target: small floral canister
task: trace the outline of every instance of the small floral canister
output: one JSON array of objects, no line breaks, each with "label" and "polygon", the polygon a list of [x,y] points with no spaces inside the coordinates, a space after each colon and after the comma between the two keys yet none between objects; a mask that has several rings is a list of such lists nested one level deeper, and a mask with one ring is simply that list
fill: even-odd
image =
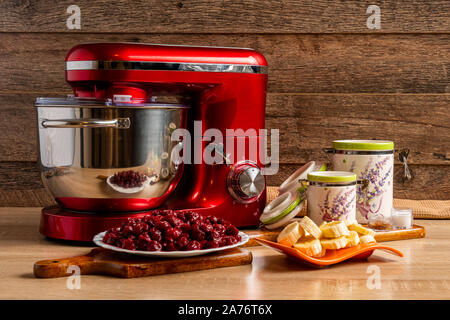
[{"label": "small floral canister", "polygon": [[331,163],[333,170],[338,170],[354,172],[357,176],[359,180],[368,180],[368,184],[364,187],[360,186],[357,187],[357,211],[356,218],[359,223],[367,223],[369,217],[390,218],[392,209],[393,199],[394,144],[392,141],[374,140],[335,140],[333,144]]},{"label": "small floral canister", "polygon": [[356,195],[357,175],[351,172],[337,171],[321,171],[319,172],[312,172],[308,174],[307,201],[308,215],[315,223],[319,225],[323,222],[338,221],[354,221],[356,218]]}]

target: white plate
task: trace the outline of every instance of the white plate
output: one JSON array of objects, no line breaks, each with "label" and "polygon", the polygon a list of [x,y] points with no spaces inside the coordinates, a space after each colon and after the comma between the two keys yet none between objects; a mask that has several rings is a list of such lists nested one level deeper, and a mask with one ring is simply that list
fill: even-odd
[{"label": "white plate", "polygon": [[121,193],[131,194],[139,192],[143,190],[150,182],[150,178],[147,176],[142,185],[143,186],[138,187],[128,188],[124,188],[114,184],[111,182],[111,178],[114,176],[109,176],[106,181],[109,186],[114,190]]},{"label": "white plate", "polygon": [[232,245],[215,248],[198,250],[184,251],[149,251],[133,250],[129,250],[110,245],[103,242],[103,238],[106,232],[106,231],[98,234],[94,236],[93,241],[95,244],[101,247],[115,251],[120,252],[137,255],[151,257],[159,257],[176,258],[196,256],[202,255],[214,252],[221,251],[243,245],[249,241],[249,236],[244,233],[240,231],[239,234],[241,237],[241,241],[237,243]]}]

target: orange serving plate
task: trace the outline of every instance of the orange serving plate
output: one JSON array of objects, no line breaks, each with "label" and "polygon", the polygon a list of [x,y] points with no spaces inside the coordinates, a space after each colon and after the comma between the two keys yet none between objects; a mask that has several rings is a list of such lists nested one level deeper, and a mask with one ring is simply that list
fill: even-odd
[{"label": "orange serving plate", "polygon": [[255,240],[264,246],[285,254],[289,257],[295,260],[308,263],[317,266],[326,266],[335,264],[349,259],[356,260],[365,259],[372,255],[373,251],[377,249],[380,249],[403,258],[403,253],[400,251],[391,247],[377,243],[360,244],[354,247],[336,250],[327,250],[324,256],[319,258],[311,257],[292,247],[287,246],[271,241],[260,238],[255,238]]}]

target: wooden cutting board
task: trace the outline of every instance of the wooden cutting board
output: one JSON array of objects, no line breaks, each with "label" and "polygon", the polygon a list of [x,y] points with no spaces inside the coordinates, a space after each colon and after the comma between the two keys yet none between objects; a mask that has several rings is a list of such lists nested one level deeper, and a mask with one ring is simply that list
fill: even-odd
[{"label": "wooden cutting board", "polygon": [[418,238],[424,238],[426,234],[425,227],[417,225],[413,225],[412,229],[396,230],[390,230],[386,231],[384,230],[376,231],[375,235],[375,239],[379,242],[389,241],[402,240]]},{"label": "wooden cutting board", "polygon": [[[390,241],[411,239],[418,238],[424,238],[426,234],[425,228],[418,225],[414,225],[413,228],[405,230],[376,231],[375,238],[378,242]],[[262,238],[266,240],[272,241],[276,241],[278,235],[282,229],[283,228],[271,230],[260,229],[254,230],[242,230],[248,235],[250,239],[245,245],[247,247],[260,245],[253,239],[258,238]]]},{"label": "wooden cutting board", "polygon": [[73,273],[67,273],[69,266],[79,266],[81,274],[86,275],[92,274],[99,275],[109,275],[119,277],[130,278],[202,270],[217,268],[251,264],[252,260],[252,256],[251,252],[245,249],[235,248],[211,254],[193,257],[170,259],[166,258],[148,259],[150,258],[129,255],[102,248],[94,248],[88,254],[71,258],[44,260],[34,263],[34,275],[38,278],[52,278],[69,276]]}]

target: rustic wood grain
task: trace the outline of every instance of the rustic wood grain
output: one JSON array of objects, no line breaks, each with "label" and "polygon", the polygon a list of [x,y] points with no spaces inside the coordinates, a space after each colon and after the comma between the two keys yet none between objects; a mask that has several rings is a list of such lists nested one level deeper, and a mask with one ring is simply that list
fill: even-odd
[{"label": "rustic wood grain", "polygon": [[[353,138],[366,139],[389,139],[395,141],[397,148],[411,148],[409,162],[416,164],[450,164],[448,152],[450,148],[450,124],[449,119],[450,95],[385,95],[381,94],[367,95],[334,94],[330,95],[307,94],[279,94],[273,93],[268,95],[266,115],[266,129],[280,129],[280,163],[303,163],[313,159],[326,160],[321,148],[331,147],[331,141],[335,139]],[[3,130],[0,140],[0,161],[37,161],[37,127],[36,113],[33,104],[37,94],[0,94],[0,126]],[[47,92],[41,95],[54,95]]]},{"label": "rustic wood grain", "polygon": [[80,267],[80,273],[84,275],[107,275],[125,278],[132,278],[203,270],[251,264],[252,260],[252,256],[251,252],[245,249],[237,248],[202,256],[170,259],[166,258],[159,258],[150,259],[147,257],[141,257],[121,254],[113,251],[102,248],[95,248],[85,255],[69,258],[44,260],[36,262],[33,271],[36,278],[46,278],[65,277],[71,275],[66,272],[68,267],[74,265]]},{"label": "rustic wood grain", "polygon": [[30,206],[47,206],[56,204],[53,197],[51,195],[43,186],[40,176],[38,164],[35,162],[0,162],[0,206],[26,206],[27,203]]},{"label": "rustic wood grain", "polygon": [[[426,234],[426,230],[423,226],[413,225],[413,227],[409,229],[396,230],[382,231],[377,231],[374,237],[377,242],[393,241],[420,238],[424,238]],[[251,230],[242,230],[249,235],[250,239],[247,245],[251,246],[260,245],[254,238],[259,238],[270,241],[276,242],[279,234],[283,228],[279,228],[274,230],[268,230],[264,228],[263,229]]]},{"label": "rustic wood grain", "polygon": [[366,9],[370,1],[245,1],[162,1],[158,0],[118,1],[78,1],[82,15],[82,30],[66,29],[66,8],[75,3],[68,1],[5,1],[0,2],[0,112],[0,205],[39,206],[53,204],[53,198],[42,188],[36,163],[36,122],[33,101],[35,97],[67,93],[71,90],[64,81],[64,56],[72,46],[80,42],[111,41],[250,47],[262,52],[269,62],[269,89],[266,120],[267,129],[280,128],[280,174],[267,177],[268,184],[279,184],[299,165],[311,159],[326,159],[320,149],[329,145],[336,138],[380,138],[394,140],[397,148],[409,147],[412,151],[409,159],[415,179],[405,183],[397,176],[395,196],[401,198],[428,199],[447,199],[450,191],[450,132],[449,128],[450,80],[448,73],[450,66],[450,1],[421,1],[383,1],[380,5],[382,12],[382,30],[369,30],[366,26]]},{"label": "rustic wood grain", "polygon": [[67,6],[75,4],[81,8],[81,32],[186,33],[226,33],[328,33],[359,32],[363,33],[382,32],[450,32],[450,2],[443,0],[420,1],[414,0],[398,2],[394,0],[387,0],[377,4],[381,7],[381,30],[371,30],[367,28],[366,21],[370,14],[366,13],[367,8],[373,1],[350,0],[344,1],[308,0],[299,1],[291,0],[278,1],[260,0],[235,1],[231,0],[210,0],[191,1],[187,0],[165,1],[151,0],[117,1],[99,0],[95,1],[79,0],[75,3],[69,0],[57,1],[46,0],[36,1],[25,1],[3,0],[0,4],[0,32],[69,32],[66,26],[66,21],[70,14],[66,13]]},{"label": "rustic wood grain", "polygon": [[424,238],[426,235],[426,229],[419,225],[414,224],[411,229],[400,230],[378,231],[376,232],[374,237],[378,242],[391,241],[411,239],[418,238]]},{"label": "rustic wood grain", "polygon": [[[396,164],[394,171],[394,197],[404,199],[426,199],[443,200],[449,198],[450,190],[449,178],[450,176],[450,166],[446,165],[411,165],[410,168],[412,172],[413,178],[407,181],[403,180],[403,174],[402,167]],[[300,164],[281,164],[277,174],[272,176],[266,176],[267,185],[272,186],[279,186],[291,174],[302,165]]]},{"label": "rustic wood grain", "polygon": [[312,159],[326,159],[320,148],[331,147],[331,142],[336,139],[377,139],[394,141],[396,149],[407,148],[411,150],[408,162],[419,164],[450,164],[450,159],[447,154],[450,149],[450,116],[448,111],[450,107],[450,95],[306,95],[269,95],[266,122],[267,128],[275,128],[280,130],[280,163],[287,163],[307,162]]},{"label": "rustic wood grain", "polygon": [[229,35],[163,34],[151,35],[129,34],[60,34],[7,33],[1,34],[0,51],[0,67],[4,75],[0,79],[0,92],[22,93],[27,92],[65,92],[69,90],[64,77],[64,59],[67,52],[74,45],[82,42],[105,41],[129,41],[174,44],[209,45],[248,47],[254,48],[265,55],[269,64],[269,92],[298,93],[450,93],[450,80],[447,72],[450,68],[450,34],[375,34],[371,35],[359,34],[343,34],[253,35],[245,34]]},{"label": "rustic wood grain", "polygon": [[[43,207],[56,205],[54,199],[48,191],[41,186],[40,188],[30,189],[24,190],[6,189],[0,188],[0,207],[10,206],[11,207],[23,207],[28,206],[39,207]],[[28,180],[31,178],[27,177],[25,178]]]},{"label": "rustic wood grain", "polygon": [[[392,242],[388,244],[406,254],[404,258],[397,258],[378,250],[366,262],[348,262],[324,269],[315,269],[295,263],[275,251],[260,246],[250,248],[253,256],[252,265],[222,269],[217,269],[123,280],[102,276],[81,276],[81,290],[68,290],[66,284],[68,278],[50,279],[33,279],[32,266],[36,261],[53,257],[69,257],[85,254],[89,249],[78,243],[70,244],[46,240],[38,231],[40,208],[0,208],[0,267],[2,279],[2,287],[8,290],[0,290],[0,299],[119,299],[234,299],[295,299],[299,300],[314,299],[322,300],[331,299],[413,299],[447,299],[450,286],[450,274],[448,270],[450,258],[449,220],[434,221],[430,220],[415,221],[426,228],[427,234],[426,238]],[[367,267],[374,264],[381,268],[382,280],[382,290],[374,290],[367,287]]]},{"label": "rustic wood grain", "polygon": [[[17,206],[21,207],[34,206],[40,207],[54,205],[55,203],[52,197],[44,188],[41,181],[37,164],[34,162],[0,162],[0,206]],[[431,199],[440,200],[447,199],[450,192],[450,184],[448,183],[450,176],[450,166],[446,165],[411,165],[410,168],[413,175],[413,179],[405,182],[402,176],[402,169],[399,165],[395,167],[394,178],[394,197],[405,199]],[[266,176],[266,183],[270,186],[278,186],[292,173],[302,164],[280,164],[279,171],[276,175]]]}]

